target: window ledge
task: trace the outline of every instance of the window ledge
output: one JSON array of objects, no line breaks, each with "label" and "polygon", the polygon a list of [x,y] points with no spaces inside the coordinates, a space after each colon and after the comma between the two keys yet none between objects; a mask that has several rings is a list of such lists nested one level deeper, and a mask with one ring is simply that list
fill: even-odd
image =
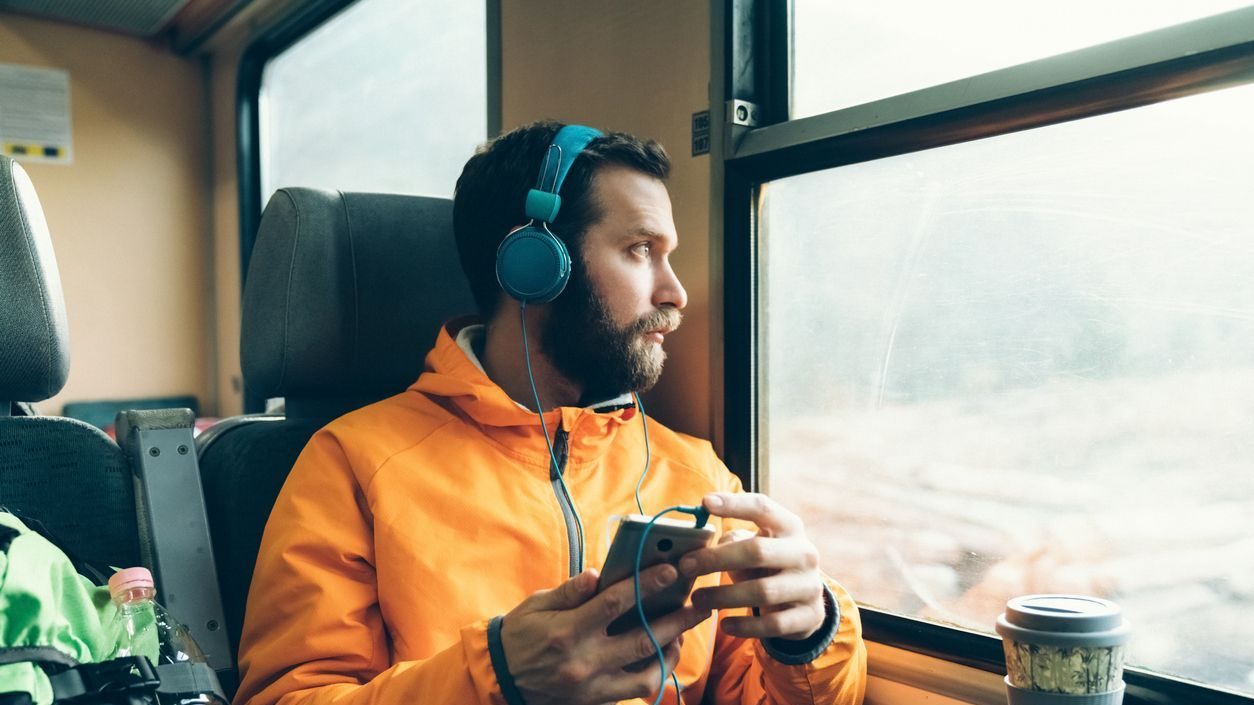
[{"label": "window ledge", "polygon": [[874,679],[880,679],[973,705],[1005,705],[1006,693],[1003,678],[994,673],[894,647],[868,641],[868,674],[872,681],[868,688],[867,705],[893,705],[906,702],[893,693],[898,689],[878,687]]}]

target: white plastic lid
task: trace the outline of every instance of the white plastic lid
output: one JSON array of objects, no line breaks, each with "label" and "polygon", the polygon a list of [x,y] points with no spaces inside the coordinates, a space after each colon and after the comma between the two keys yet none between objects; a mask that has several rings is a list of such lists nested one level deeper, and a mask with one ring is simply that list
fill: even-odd
[{"label": "white plastic lid", "polygon": [[1120,607],[1112,601],[1090,596],[1051,594],[1039,594],[1017,597],[1008,601],[1004,614],[998,617],[996,628],[999,634],[1014,641],[1057,646],[1112,646],[1126,643],[1131,632],[1123,619]]}]

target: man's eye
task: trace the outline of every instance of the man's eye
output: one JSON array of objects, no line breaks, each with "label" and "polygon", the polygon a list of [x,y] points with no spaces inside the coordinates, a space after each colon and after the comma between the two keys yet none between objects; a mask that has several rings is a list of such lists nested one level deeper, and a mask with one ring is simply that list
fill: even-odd
[{"label": "man's eye", "polygon": [[651,245],[648,243],[640,243],[632,247],[632,252],[636,255],[642,257],[648,257],[651,252]]}]

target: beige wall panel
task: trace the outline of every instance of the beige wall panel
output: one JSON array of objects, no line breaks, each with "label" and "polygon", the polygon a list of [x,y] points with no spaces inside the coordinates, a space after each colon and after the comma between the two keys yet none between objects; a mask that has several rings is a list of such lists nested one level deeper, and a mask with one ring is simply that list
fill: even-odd
[{"label": "beige wall panel", "polygon": [[[555,0],[503,0],[502,5],[503,63],[502,85],[503,125],[507,128],[545,117],[627,131],[656,139],[665,144],[675,164],[669,185],[682,244],[674,263],[691,298],[683,328],[668,340],[668,368],[658,388],[646,398],[650,411],[676,429],[708,438],[712,436],[711,389],[711,354],[721,351],[721,343],[712,340],[710,299],[712,275],[709,264],[709,156],[690,157],[690,114],[707,108],[709,76],[709,4],[700,0],[630,2]],[[238,222],[234,113],[236,72],[246,33],[242,28],[215,38],[211,50],[211,116],[213,136],[213,221],[217,390],[223,415],[240,412]],[[538,37],[563,37],[564,42],[538,42]]]},{"label": "beige wall panel", "polygon": [[219,402],[219,415],[223,417],[243,414],[242,379],[240,353],[241,294],[239,208],[236,150],[236,83],[239,62],[246,44],[246,32],[238,28],[216,38],[210,56],[210,121],[212,133],[212,241],[215,320],[211,323],[216,356],[216,391]]},{"label": "beige wall panel", "polygon": [[666,147],[675,164],[669,184],[681,246],[672,259],[690,297],[683,327],[666,342],[669,358],[660,384],[646,399],[648,411],[673,428],[705,438],[713,436],[711,400],[711,354],[721,350],[721,343],[712,339],[711,297],[722,295],[711,290],[709,218],[710,180],[709,156],[691,157],[691,114],[707,108],[710,73],[710,3],[701,0],[502,0],[502,123],[505,130],[536,119],[549,118],[627,132],[656,139]]},{"label": "beige wall panel", "polygon": [[63,281],[72,345],[72,371],[64,391],[39,408],[55,413],[68,400],[183,394],[195,394],[211,414],[217,404],[210,386],[206,299],[209,285],[204,261],[207,232],[206,133],[203,71],[197,62],[170,54],[139,40],[104,32],[0,13],[0,62],[68,70],[70,78],[74,161],[71,165],[26,164],[46,212]]}]

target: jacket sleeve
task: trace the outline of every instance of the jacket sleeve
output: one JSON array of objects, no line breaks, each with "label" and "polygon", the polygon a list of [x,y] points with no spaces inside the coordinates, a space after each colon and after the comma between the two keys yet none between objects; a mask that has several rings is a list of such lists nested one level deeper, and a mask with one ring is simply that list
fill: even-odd
[{"label": "jacket sleeve", "polygon": [[392,663],[389,638],[379,608],[374,560],[372,517],[363,489],[337,439],[326,430],[318,432],[301,454],[279,496],[266,527],[250,591],[240,649],[241,684],[235,700],[236,705],[412,705],[421,696],[422,703],[504,705],[488,652],[487,621],[462,627],[460,641],[423,660]]},{"label": "jacket sleeve", "polygon": [[[734,637],[718,630],[709,676],[707,695],[717,705],[757,705],[763,703],[774,705],[860,705],[863,701],[866,685],[866,651],[857,606],[847,591],[832,579],[826,579],[828,620],[820,631],[823,641],[830,637],[824,648],[821,644],[800,663],[760,640]],[[741,492],[740,481],[729,473],[731,485],[728,491]],[[732,611],[722,611],[720,618],[737,614]],[[735,528],[727,524],[724,529]]]}]

